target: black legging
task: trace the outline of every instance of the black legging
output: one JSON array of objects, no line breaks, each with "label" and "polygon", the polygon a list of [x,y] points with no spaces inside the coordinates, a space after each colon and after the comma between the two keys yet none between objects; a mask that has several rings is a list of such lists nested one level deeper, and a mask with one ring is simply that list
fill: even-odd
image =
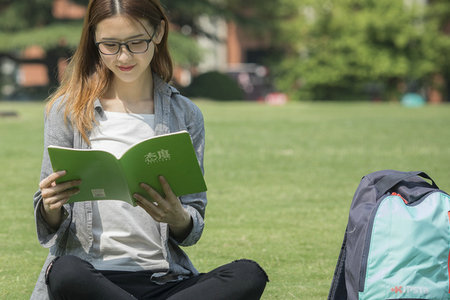
[{"label": "black legging", "polygon": [[56,300],[81,299],[85,300],[92,299],[124,299],[128,300],[135,299],[167,299],[174,300],[179,299],[186,300],[193,299],[197,300],[206,299],[221,300],[219,299],[236,300],[243,299],[247,300],[260,299],[265,287],[268,278],[265,272],[256,262],[249,260],[238,260],[215,269],[210,272],[179,281],[166,283],[161,285],[154,283],[150,280],[151,272],[98,271],[89,263],[75,256],[66,255],[56,259],[47,272],[46,280],[51,296]]}]

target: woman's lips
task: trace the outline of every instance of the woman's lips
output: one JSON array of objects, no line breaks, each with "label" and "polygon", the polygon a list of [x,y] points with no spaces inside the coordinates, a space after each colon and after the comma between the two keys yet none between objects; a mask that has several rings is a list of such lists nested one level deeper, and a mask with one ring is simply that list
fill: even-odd
[{"label": "woman's lips", "polygon": [[131,71],[134,67],[134,65],[130,66],[118,66],[118,67],[121,71],[126,72]]}]

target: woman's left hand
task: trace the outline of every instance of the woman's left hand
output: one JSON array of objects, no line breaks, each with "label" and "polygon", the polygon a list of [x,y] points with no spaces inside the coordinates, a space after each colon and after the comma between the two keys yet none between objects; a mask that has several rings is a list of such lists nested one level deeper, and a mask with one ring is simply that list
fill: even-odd
[{"label": "woman's left hand", "polygon": [[178,197],[173,192],[168,182],[162,175],[158,177],[165,195],[165,198],[161,196],[158,192],[148,185],[144,183],[139,184],[141,187],[146,190],[151,199],[149,200],[143,196],[136,193],[133,195],[136,201],[136,204],[144,209],[155,221],[160,222],[167,223],[174,237],[178,240],[184,240],[190,232],[192,228],[192,220],[190,215],[186,209],[182,205]]}]

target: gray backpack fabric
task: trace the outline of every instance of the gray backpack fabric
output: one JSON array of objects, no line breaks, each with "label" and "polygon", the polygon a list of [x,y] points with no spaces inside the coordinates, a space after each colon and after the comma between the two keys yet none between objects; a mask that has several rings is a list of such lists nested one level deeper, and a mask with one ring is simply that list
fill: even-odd
[{"label": "gray backpack fabric", "polygon": [[[403,172],[392,170],[382,170],[367,175],[363,177],[354,195],[350,209],[348,222],[330,290],[327,300],[388,299],[449,299],[449,282],[448,263],[450,235],[450,197],[438,188],[434,181],[425,172]],[[421,263],[429,261],[431,265],[422,268],[440,269],[429,274],[430,278],[423,278],[410,273],[421,272]],[[424,236],[423,228],[432,231],[430,241],[436,241],[439,245],[426,245],[428,242],[421,242],[420,236]],[[383,240],[378,230],[388,231],[385,238],[397,240],[396,248]],[[391,259],[386,268],[386,257],[377,257],[376,252],[381,253],[386,243],[386,256],[390,255]],[[426,217],[419,220],[409,211],[425,213]],[[423,284],[424,280],[439,281],[435,285]],[[418,245],[410,244],[408,239],[417,237]],[[439,263],[432,260],[435,253],[440,253]],[[417,257],[417,267],[409,262]],[[429,247],[435,247],[431,254]],[[397,214],[407,216],[397,218]],[[444,268],[440,265],[445,260]],[[420,248],[428,248],[422,252]],[[432,220],[437,218],[439,222]],[[400,240],[404,237],[405,241]]]}]

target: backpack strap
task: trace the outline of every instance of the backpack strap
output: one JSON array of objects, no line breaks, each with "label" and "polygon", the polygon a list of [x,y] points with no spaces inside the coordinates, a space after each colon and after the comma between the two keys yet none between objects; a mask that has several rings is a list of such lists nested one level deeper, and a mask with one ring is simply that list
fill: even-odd
[{"label": "backpack strap", "polygon": [[346,251],[347,229],[344,235],[344,238],[339,256],[335,270],[329,294],[327,300],[347,300],[347,294],[345,278],[345,267]]},{"label": "backpack strap", "polygon": [[427,179],[431,180],[431,184],[433,188],[439,189],[438,187],[431,177],[428,176],[425,172],[419,171],[413,171],[411,172],[400,172],[387,175],[381,178],[375,185],[376,191],[377,189],[378,196],[380,196],[384,194],[396,185],[402,181],[408,178],[416,176],[420,176]]}]

